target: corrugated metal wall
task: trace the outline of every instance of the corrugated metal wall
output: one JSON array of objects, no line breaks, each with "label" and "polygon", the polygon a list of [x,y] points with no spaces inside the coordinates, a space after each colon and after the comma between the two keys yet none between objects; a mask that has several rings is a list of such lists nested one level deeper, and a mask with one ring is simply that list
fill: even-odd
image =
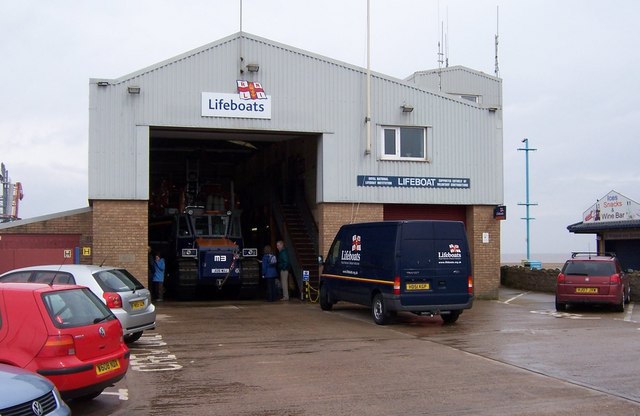
[{"label": "corrugated metal wall", "polygon": [[[89,199],[148,199],[148,178],[140,178],[148,167],[148,145],[144,145],[146,126],[167,126],[195,128],[266,130],[280,132],[316,132],[322,134],[318,157],[318,202],[349,202],[443,204],[499,204],[503,200],[501,111],[491,111],[474,104],[462,102],[411,83],[377,74],[372,78],[372,146],[370,154],[366,154],[365,110],[366,106],[366,70],[247,34],[237,34],[116,80],[90,80]],[[268,120],[201,117],[201,92],[235,93],[237,78],[261,82],[272,101],[272,118]],[[380,161],[380,128],[386,126],[429,126],[429,162]],[[357,175],[470,178],[470,189],[358,187],[356,181]],[[261,69],[256,73],[239,73],[241,52],[245,63],[258,63]],[[472,88],[474,76],[460,75],[451,81],[459,84],[461,89]],[[129,85],[140,86],[141,94],[127,94]],[[413,105],[414,112],[404,114],[399,107],[404,104]],[[100,87],[97,81],[108,81],[109,85]]]}]

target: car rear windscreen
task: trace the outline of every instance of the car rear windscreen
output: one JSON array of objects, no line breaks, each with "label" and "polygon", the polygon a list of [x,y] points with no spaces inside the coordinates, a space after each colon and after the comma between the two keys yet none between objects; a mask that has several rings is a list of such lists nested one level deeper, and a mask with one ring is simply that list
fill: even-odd
[{"label": "car rear windscreen", "polygon": [[59,328],[66,328],[90,325],[115,318],[109,309],[91,292],[85,288],[56,291],[43,294],[43,301],[54,325]]},{"label": "car rear windscreen", "polygon": [[145,287],[130,273],[124,269],[112,269],[94,273],[94,277],[102,289],[106,292],[119,292],[139,290]]},{"label": "car rear windscreen", "polygon": [[615,269],[614,264],[610,262],[594,261],[569,261],[565,266],[563,274],[568,275],[600,276],[609,276],[615,273]]}]

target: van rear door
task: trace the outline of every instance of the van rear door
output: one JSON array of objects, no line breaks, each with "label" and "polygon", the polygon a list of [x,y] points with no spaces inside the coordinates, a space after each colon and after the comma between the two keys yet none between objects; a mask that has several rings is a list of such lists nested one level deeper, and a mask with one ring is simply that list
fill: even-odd
[{"label": "van rear door", "polygon": [[401,304],[405,306],[434,305],[442,306],[467,304],[471,295],[468,290],[468,276],[470,276],[470,257],[463,223],[447,221],[409,221],[403,224],[400,242],[402,254],[399,260],[401,281],[400,294]]}]

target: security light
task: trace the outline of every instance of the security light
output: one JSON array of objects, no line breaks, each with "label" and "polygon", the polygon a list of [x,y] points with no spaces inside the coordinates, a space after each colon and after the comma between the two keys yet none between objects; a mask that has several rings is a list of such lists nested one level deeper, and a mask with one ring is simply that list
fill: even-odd
[{"label": "security light", "polygon": [[250,72],[258,72],[259,70],[259,64],[253,63],[246,65],[246,69]]},{"label": "security light", "polygon": [[401,107],[403,113],[409,113],[413,111],[414,109],[414,107],[410,105],[403,104]]}]

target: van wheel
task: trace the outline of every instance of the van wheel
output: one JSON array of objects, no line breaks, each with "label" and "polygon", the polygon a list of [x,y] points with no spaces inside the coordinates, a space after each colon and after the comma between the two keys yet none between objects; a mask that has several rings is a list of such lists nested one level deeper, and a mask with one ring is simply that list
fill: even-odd
[{"label": "van wheel", "polygon": [[555,305],[556,311],[561,312],[565,311],[567,306],[565,303],[558,302],[556,298]]},{"label": "van wheel", "polygon": [[319,293],[320,298],[319,301],[321,309],[325,311],[328,311],[332,309],[333,303],[330,301],[329,296],[328,290],[325,285],[320,286],[320,295]]},{"label": "van wheel", "polygon": [[461,314],[462,312],[458,310],[459,311],[450,311],[449,313],[445,314],[441,314],[441,317],[443,321],[443,323],[447,325],[455,323]]},{"label": "van wheel", "polygon": [[391,315],[388,311],[386,305],[385,305],[383,296],[381,294],[377,294],[374,298],[371,308],[372,316],[375,323],[379,325],[384,325],[389,323]]}]

